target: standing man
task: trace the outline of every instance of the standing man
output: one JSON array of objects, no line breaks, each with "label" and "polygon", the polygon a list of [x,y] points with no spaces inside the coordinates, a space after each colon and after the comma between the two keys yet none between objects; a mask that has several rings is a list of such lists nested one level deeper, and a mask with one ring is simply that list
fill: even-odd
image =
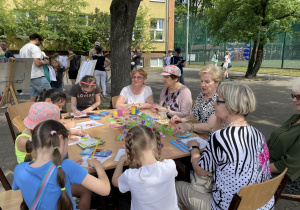
[{"label": "standing man", "polygon": [[163,58],[163,65],[164,67],[170,65],[171,61],[172,56],[173,58],[173,53],[172,55],[173,50],[171,49],[169,49],[168,52],[167,56]]},{"label": "standing man", "polygon": [[133,60],[134,64],[135,62],[134,69],[140,68],[141,66],[141,60],[142,52],[140,52],[140,49],[138,45],[136,45],[135,48],[135,54],[132,56]]},{"label": "standing man", "polygon": [[97,55],[96,48],[99,47],[100,47],[100,42],[98,41],[96,41],[94,45],[94,48],[89,51],[89,60],[93,60],[92,56]]},{"label": "standing man", "polygon": [[14,57],[13,53],[12,53],[8,50],[7,49],[7,42],[3,40],[4,41],[0,41],[0,46],[4,52],[5,53],[5,57],[7,58],[12,57]]},{"label": "standing man", "polygon": [[79,64],[77,55],[74,53],[73,52],[73,48],[74,47],[70,46],[68,48],[68,54],[69,52],[68,59],[68,64],[66,68],[66,70],[68,70],[69,78],[71,81],[73,86],[74,85],[75,85],[76,80],[78,73],[78,64]]},{"label": "standing man", "polygon": [[30,97],[30,101],[32,102],[36,102],[37,98],[44,89],[51,89],[51,87],[45,76],[43,68],[43,65],[49,65],[49,60],[44,58],[42,54],[42,52],[39,46],[42,45],[43,39],[39,34],[35,33],[29,36],[30,40],[30,41],[20,49],[20,57],[23,58],[33,58],[33,61],[31,73],[31,79],[29,91]]},{"label": "standing man", "polygon": [[184,85],[184,80],[183,71],[184,61],[182,57],[180,56],[181,52],[181,49],[180,48],[176,48],[175,50],[175,54],[171,59],[171,64],[173,64],[178,67],[181,71],[180,83]]}]

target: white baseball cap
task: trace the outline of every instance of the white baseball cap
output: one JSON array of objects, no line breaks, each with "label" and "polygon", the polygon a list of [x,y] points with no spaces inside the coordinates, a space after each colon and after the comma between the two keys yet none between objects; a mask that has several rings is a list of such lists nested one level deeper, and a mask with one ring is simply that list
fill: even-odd
[{"label": "white baseball cap", "polygon": [[100,42],[96,41],[95,44],[95,45],[100,46]]}]

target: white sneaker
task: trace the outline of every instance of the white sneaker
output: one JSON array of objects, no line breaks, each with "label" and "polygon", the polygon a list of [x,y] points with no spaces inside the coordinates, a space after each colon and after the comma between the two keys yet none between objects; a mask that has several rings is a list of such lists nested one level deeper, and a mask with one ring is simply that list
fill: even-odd
[{"label": "white sneaker", "polygon": [[66,89],[63,89],[63,91],[66,91]]},{"label": "white sneaker", "polygon": [[17,92],[17,95],[24,95],[24,93],[22,92]]},{"label": "white sneaker", "polygon": [[11,104],[6,104],[0,108],[5,109],[11,106]]}]

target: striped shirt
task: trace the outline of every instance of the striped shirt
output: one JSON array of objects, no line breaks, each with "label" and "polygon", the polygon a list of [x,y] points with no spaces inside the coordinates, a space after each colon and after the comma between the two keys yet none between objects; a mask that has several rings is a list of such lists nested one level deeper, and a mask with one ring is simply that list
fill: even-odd
[{"label": "striped shirt", "polygon": [[[255,128],[251,126],[235,126],[220,130],[213,133],[209,142],[199,161],[199,166],[208,171],[213,173],[215,183],[212,192],[212,209],[228,209],[232,198],[233,194],[238,193],[241,187],[262,182],[270,179],[269,156],[268,148],[264,139],[264,136]],[[273,197],[267,204],[259,209],[272,209],[272,207],[274,202]]]}]

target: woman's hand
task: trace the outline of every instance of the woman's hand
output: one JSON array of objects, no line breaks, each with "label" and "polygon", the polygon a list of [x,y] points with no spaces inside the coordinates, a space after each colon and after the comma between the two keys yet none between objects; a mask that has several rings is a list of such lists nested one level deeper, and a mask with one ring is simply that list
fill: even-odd
[{"label": "woman's hand", "polygon": [[173,129],[173,133],[174,135],[178,133],[183,133],[190,130],[189,127],[190,124],[188,123],[180,123]]},{"label": "woman's hand", "polygon": [[166,109],[165,108],[158,104],[153,104],[151,108],[152,111],[155,112],[162,111],[162,109]]},{"label": "woman's hand", "polygon": [[182,122],[182,119],[180,118],[176,115],[174,115],[171,119],[171,121],[170,119],[171,124],[175,124],[177,122]]},{"label": "woman's hand", "polygon": [[189,146],[196,146],[200,147],[200,145],[197,140],[190,140],[192,141],[188,141],[187,144]]}]

